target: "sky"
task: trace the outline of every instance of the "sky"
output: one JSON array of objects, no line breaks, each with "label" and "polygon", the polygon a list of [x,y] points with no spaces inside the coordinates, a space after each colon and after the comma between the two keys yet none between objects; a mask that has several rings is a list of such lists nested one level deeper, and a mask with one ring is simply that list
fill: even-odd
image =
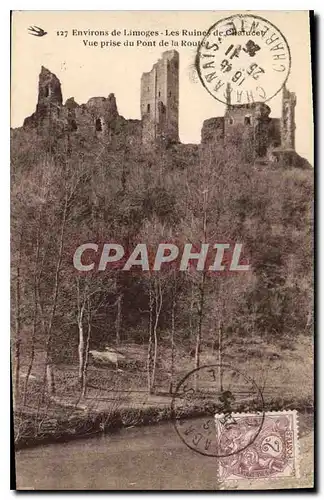
[{"label": "sky", "polygon": [[[202,36],[195,36],[194,31],[205,31],[222,18],[229,16],[234,12],[218,11],[123,11],[18,11],[13,14],[12,30],[11,127],[20,127],[24,119],[35,111],[38,89],[38,79],[42,64],[58,76],[61,82],[64,101],[72,95],[79,104],[87,102],[90,97],[115,94],[119,113],[126,118],[140,118],[140,81],[142,73],[151,70],[153,64],[160,58],[163,51],[175,48],[180,53],[179,120],[180,141],[184,143],[199,143],[203,120],[216,116],[223,116],[225,106],[209,94],[201,83],[194,69],[197,46],[171,47],[171,40],[195,42],[202,41]],[[307,11],[251,11],[249,12],[267,19],[281,31],[287,40],[290,49],[292,64],[286,87],[297,94],[296,119],[296,151],[313,165],[313,128],[309,20]],[[281,107],[281,93],[266,103],[271,107],[271,117],[280,117]],[[37,25],[48,32],[44,37],[32,36],[28,33],[28,27]],[[109,36],[92,36],[88,31],[109,31]],[[121,46],[100,46],[102,42],[107,43],[121,41]],[[129,35],[129,30],[146,32],[141,36]],[[173,32],[192,31],[191,35],[176,36]],[[125,39],[135,41],[135,46],[124,46]],[[159,36],[149,36],[149,31],[159,31]],[[80,35],[73,35],[73,30],[86,32]],[[120,36],[110,34],[115,30],[121,31]],[[163,40],[169,43],[168,47],[161,45]],[[98,42],[98,46],[89,45],[94,41]],[[138,40],[141,46],[136,46]],[[155,41],[155,47],[150,45]]]}]

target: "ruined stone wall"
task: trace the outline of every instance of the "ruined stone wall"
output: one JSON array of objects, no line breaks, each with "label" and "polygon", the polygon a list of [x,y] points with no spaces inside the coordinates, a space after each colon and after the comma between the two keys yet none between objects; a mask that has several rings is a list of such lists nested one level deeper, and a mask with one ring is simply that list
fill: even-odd
[{"label": "ruined stone wall", "polygon": [[119,115],[114,94],[110,94],[106,97],[91,97],[86,104],[79,105],[72,96],[62,105],[61,85],[58,78],[43,66],[39,77],[38,100],[35,112],[24,121],[24,127],[36,129],[39,134],[57,136],[67,133],[74,133],[86,139],[98,139],[108,145],[113,144],[127,145],[141,142],[141,122],[137,120],[127,120]]},{"label": "ruined stone wall", "polygon": [[158,123],[157,106],[155,98],[156,94],[157,68],[155,64],[150,73],[143,73],[141,81],[141,100],[140,104],[141,110],[142,123],[143,143],[146,144],[150,144],[154,142],[156,138],[157,134],[156,124]]},{"label": "ruined stone wall", "polygon": [[225,113],[225,136],[231,126],[241,124],[239,125],[255,126],[258,120],[263,120],[267,119],[271,111],[269,107],[264,103],[251,103],[253,104],[236,105],[232,106],[228,106]]},{"label": "ruined stone wall", "polygon": [[166,111],[167,115],[166,126],[166,132],[169,139],[174,142],[179,142],[179,131],[178,127],[179,119],[179,54],[175,51],[169,51],[165,53],[165,64],[167,73],[166,90]]},{"label": "ruined stone wall", "polygon": [[32,128],[37,126],[45,128],[51,127],[55,128],[59,126],[59,122],[61,118],[62,102],[61,84],[58,78],[46,68],[42,66],[39,77],[38,90],[38,99],[35,112],[24,120],[24,126],[30,127]]},{"label": "ruined stone wall", "polygon": [[271,118],[269,126],[269,147],[279,147],[281,144],[281,119],[279,118]]},{"label": "ruined stone wall", "polygon": [[201,144],[208,144],[212,143],[219,144],[223,144],[224,134],[224,117],[215,117],[204,121],[201,132]]},{"label": "ruined stone wall", "polygon": [[295,93],[291,92],[284,86],[283,90],[282,99],[282,107],[281,130],[281,145],[283,149],[290,149],[295,150],[295,115],[296,97]]},{"label": "ruined stone wall", "polygon": [[241,149],[247,161],[252,161],[257,158],[266,156],[270,141],[270,126],[271,120],[269,116],[271,109],[264,103],[250,103],[252,104],[236,105],[232,106],[228,105],[225,113],[224,122],[224,132],[225,144]]},{"label": "ruined stone wall", "polygon": [[[39,77],[38,98],[35,112],[24,120],[24,126],[49,139],[67,135],[67,141],[83,142],[93,138],[106,148],[130,150],[143,144],[150,147],[155,144],[164,145],[179,143],[178,119],[179,109],[179,54],[172,50],[163,53],[161,58],[153,66],[151,71],[142,75],[141,84],[141,98],[140,105],[142,120],[127,120],[119,115],[114,94],[104,97],[91,97],[86,104],[78,104],[71,96],[63,106],[61,86],[59,79],[47,69],[42,67]],[[296,155],[291,155],[295,148],[295,116],[296,96],[284,87],[282,97],[282,119],[269,118],[270,108],[264,103],[257,103],[230,105],[230,94],[224,117],[211,118],[204,121],[201,133],[201,145],[223,145],[227,148],[232,147],[242,152],[245,160],[252,162],[260,158],[266,158],[287,163],[296,162]]]},{"label": "ruined stone wall", "polygon": [[178,121],[179,99],[179,54],[175,51],[168,51],[163,53],[162,58],[155,63],[151,71],[142,75],[141,84],[141,102],[140,102],[142,122],[142,138],[143,144],[149,145],[155,142],[179,142]]},{"label": "ruined stone wall", "polygon": [[53,111],[59,107],[62,106],[62,98],[61,85],[59,79],[52,73],[46,68],[42,65],[39,79],[38,90],[38,100],[36,109],[38,114],[41,114],[44,110],[45,114],[50,107]]}]

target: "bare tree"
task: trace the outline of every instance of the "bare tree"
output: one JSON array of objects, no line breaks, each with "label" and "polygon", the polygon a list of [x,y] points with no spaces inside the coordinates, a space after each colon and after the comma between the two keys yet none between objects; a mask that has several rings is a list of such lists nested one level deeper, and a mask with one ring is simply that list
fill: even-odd
[{"label": "bare tree", "polygon": [[177,273],[175,269],[173,269],[172,274],[172,290],[171,295],[172,293],[171,316],[171,349],[170,372],[170,376],[169,391],[172,395],[173,390],[175,362],[175,319],[177,300],[177,294],[178,290],[177,283]]},{"label": "bare tree", "polygon": [[20,375],[20,356],[21,334],[21,266],[22,246],[23,230],[21,227],[20,231],[18,247],[18,255],[16,271],[15,296],[15,352],[14,358],[15,374],[15,402],[17,402],[19,397]]},{"label": "bare tree", "polygon": [[163,303],[163,287],[160,275],[156,275],[153,279],[154,281],[153,286],[155,309],[155,315],[153,327],[154,350],[151,383],[152,390],[154,390],[156,379],[156,372],[158,356],[158,328],[161,311]]},{"label": "bare tree", "polygon": [[152,383],[151,376],[153,360],[153,355],[152,351],[153,341],[152,333],[153,329],[153,307],[154,303],[153,292],[152,282],[153,281],[149,280],[148,289],[149,297],[149,301],[148,308],[149,306],[148,314],[149,312],[148,331],[148,335],[147,358],[147,381],[148,393],[152,393]]},{"label": "bare tree", "polygon": [[35,257],[33,275],[33,308],[32,331],[30,345],[31,352],[24,385],[24,390],[23,403],[25,406],[26,402],[29,380],[31,373],[35,357],[35,343],[36,333],[38,318],[38,306],[39,286],[40,272],[38,268],[39,264],[40,250],[40,233],[41,229],[42,207],[40,207],[38,216],[37,221],[36,245],[35,250]]},{"label": "bare tree", "polygon": [[86,381],[92,326],[93,320],[98,312],[107,302],[107,293],[114,289],[113,285],[113,281],[106,276],[102,278],[95,274],[82,276],[78,273],[75,277],[76,303],[76,321],[78,328],[78,379],[82,397],[84,397],[86,392]]}]

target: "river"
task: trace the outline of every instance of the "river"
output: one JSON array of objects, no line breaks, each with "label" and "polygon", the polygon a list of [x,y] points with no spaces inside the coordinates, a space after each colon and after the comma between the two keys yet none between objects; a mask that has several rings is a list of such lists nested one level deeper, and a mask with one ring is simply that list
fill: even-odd
[{"label": "river", "polygon": [[[81,439],[67,442],[42,445],[33,448],[23,449],[16,452],[17,489],[54,490],[177,490],[211,490],[220,489],[216,476],[217,459],[201,455],[189,449],[178,436],[171,422],[151,426],[123,429],[113,434]],[[245,484],[233,485],[229,489],[308,488],[313,486],[313,439],[310,419],[300,416],[300,479],[290,478],[277,479],[273,481],[265,480],[252,480]]]},{"label": "river", "polygon": [[213,490],[217,489],[216,470],[216,459],[199,455],[188,448],[177,435],[172,423],[168,422],[153,426],[124,429],[118,433],[60,443],[49,444],[16,451],[16,462],[17,488],[29,488],[37,490],[74,489],[85,489],[106,490],[112,489],[127,490],[146,489],[169,490],[176,489]]}]

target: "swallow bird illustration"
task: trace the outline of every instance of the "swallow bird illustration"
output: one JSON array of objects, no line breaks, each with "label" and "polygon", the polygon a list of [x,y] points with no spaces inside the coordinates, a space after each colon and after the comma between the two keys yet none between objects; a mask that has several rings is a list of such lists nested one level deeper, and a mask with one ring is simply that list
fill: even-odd
[{"label": "swallow bird illustration", "polygon": [[47,34],[48,33],[41,28],[37,26],[30,26],[28,29],[29,34],[36,36],[41,37]]}]

